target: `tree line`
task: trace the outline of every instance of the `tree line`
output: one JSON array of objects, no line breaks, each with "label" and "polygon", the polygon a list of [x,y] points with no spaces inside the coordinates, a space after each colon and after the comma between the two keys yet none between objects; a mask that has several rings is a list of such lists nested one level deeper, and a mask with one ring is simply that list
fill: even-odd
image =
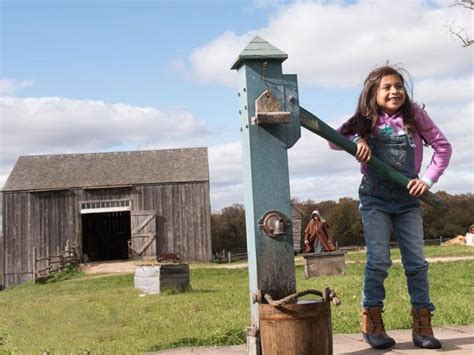
[{"label": "tree line", "polygon": [[[344,197],[337,201],[328,201],[316,202],[310,199],[306,200],[292,199],[292,205],[302,212],[302,234],[310,219],[312,210],[318,210],[330,226],[330,233],[340,246],[364,245],[363,228],[362,221],[358,209],[359,201],[351,198]],[[445,192],[435,193],[446,202],[447,208],[439,209],[423,203],[424,227],[424,233],[425,239],[434,239],[442,237],[447,239],[466,234],[469,228],[474,222],[474,194],[451,195]],[[235,204],[224,208],[218,213],[211,214],[211,229],[213,252],[224,250],[235,252],[246,252],[245,208],[240,204]]]}]

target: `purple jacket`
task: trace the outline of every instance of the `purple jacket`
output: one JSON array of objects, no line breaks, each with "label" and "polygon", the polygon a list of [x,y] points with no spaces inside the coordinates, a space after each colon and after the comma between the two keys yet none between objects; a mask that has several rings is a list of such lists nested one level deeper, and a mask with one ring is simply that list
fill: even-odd
[{"label": "purple jacket", "polygon": [[[422,179],[429,182],[437,182],[440,177],[448,166],[452,151],[451,145],[441,131],[430,118],[426,112],[418,106],[414,104],[415,117],[414,140],[415,146],[414,150],[415,158],[415,170],[418,175],[421,168],[423,157],[423,148],[422,135],[425,140],[434,150],[431,161]],[[380,114],[376,124],[372,130],[372,134],[376,135],[385,134],[405,134],[403,123],[403,117],[401,111],[393,116],[389,116],[385,113]],[[367,170],[367,164],[361,163],[361,173],[365,174]],[[331,148],[340,150],[340,148],[330,143]],[[347,136],[347,138],[353,140],[356,136]]]}]

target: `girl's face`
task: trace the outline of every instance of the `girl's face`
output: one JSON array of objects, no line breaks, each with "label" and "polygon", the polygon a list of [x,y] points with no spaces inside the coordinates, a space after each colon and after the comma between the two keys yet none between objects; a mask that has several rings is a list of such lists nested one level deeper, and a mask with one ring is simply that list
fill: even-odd
[{"label": "girl's face", "polygon": [[398,112],[401,107],[404,103],[406,99],[405,89],[403,83],[401,79],[398,75],[385,75],[381,80],[377,92],[377,98],[376,96],[377,103],[381,110],[391,116]]}]

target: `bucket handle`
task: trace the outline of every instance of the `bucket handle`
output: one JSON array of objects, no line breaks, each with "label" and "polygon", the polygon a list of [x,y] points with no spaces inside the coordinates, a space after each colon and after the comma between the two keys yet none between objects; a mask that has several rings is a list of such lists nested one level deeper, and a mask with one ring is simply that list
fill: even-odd
[{"label": "bucket handle", "polygon": [[275,300],[268,294],[264,294],[265,300],[271,305],[275,307],[290,303],[294,303],[298,298],[306,295],[311,294],[319,296],[325,301],[332,301],[333,304],[337,306],[340,304],[340,300],[336,295],[335,291],[328,289],[330,288],[325,288],[324,293],[317,290],[311,289],[303,291],[298,292],[285,297],[279,300]]}]

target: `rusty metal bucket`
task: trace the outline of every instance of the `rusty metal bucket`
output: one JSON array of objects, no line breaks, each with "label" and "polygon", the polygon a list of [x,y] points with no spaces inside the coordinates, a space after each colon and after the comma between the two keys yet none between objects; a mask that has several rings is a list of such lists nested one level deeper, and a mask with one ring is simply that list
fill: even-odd
[{"label": "rusty metal bucket", "polygon": [[333,353],[331,313],[330,305],[329,301],[314,301],[302,300],[295,304],[287,304],[275,307],[269,304],[259,304],[260,334],[262,351],[263,355],[324,355]]}]

